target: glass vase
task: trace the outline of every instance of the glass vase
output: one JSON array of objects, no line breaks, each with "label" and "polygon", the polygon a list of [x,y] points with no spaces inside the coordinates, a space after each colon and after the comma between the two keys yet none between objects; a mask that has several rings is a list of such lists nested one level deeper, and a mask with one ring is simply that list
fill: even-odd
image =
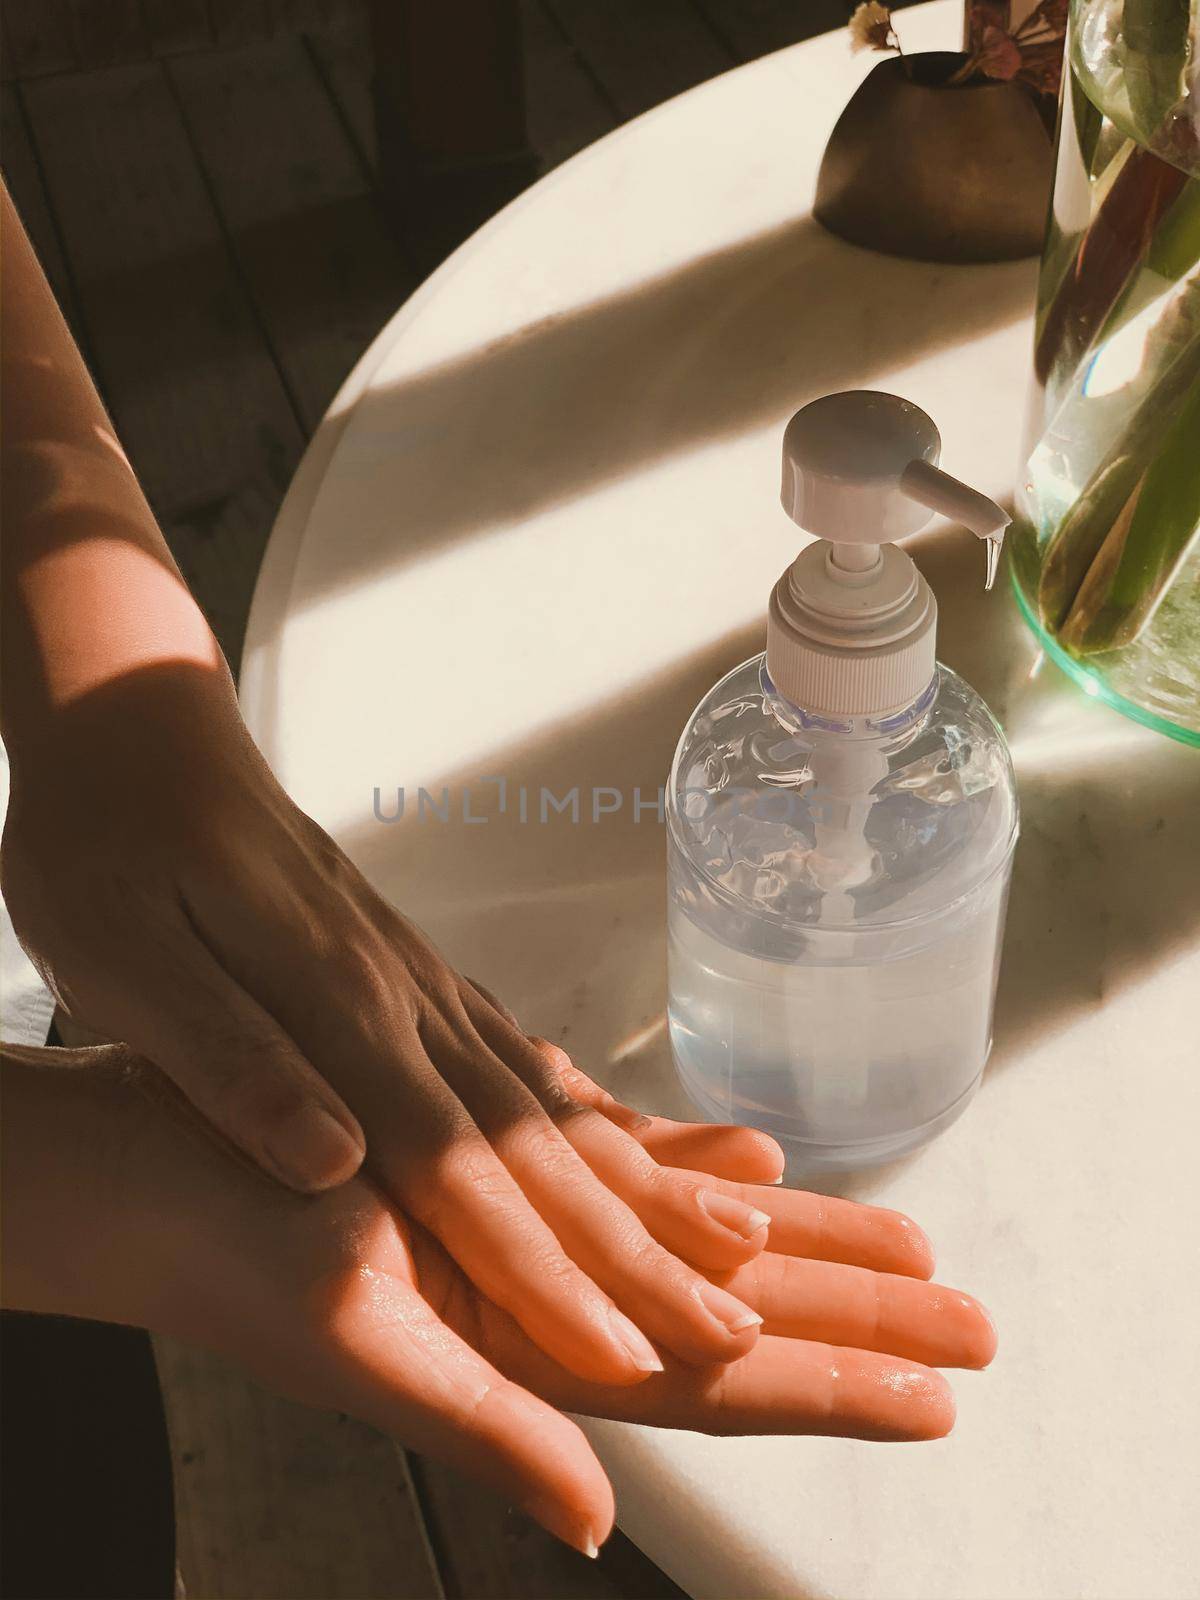
[{"label": "glass vase", "polygon": [[1012,546],[1012,568],[1019,604],[1050,655],[1088,689],[1137,719],[1189,743],[1200,740],[1200,0],[1073,0],[1058,125],[1056,174],[1039,283],[1031,406]]}]

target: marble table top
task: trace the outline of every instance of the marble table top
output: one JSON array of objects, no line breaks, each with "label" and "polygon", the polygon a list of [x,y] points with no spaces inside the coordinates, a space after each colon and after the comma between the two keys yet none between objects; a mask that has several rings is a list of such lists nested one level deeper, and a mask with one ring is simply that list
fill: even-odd
[{"label": "marble table top", "polygon": [[[654,803],[687,712],[721,672],[762,647],[764,602],[797,537],[777,505],[779,433],[796,406],[839,386],[883,387],[913,398],[940,423],[947,469],[1001,498],[1012,485],[1029,360],[1032,263],[959,268],[887,260],[827,238],[808,215],[817,161],[836,114],[869,64],[831,34],[717,78],[624,127],[557,170],[483,228],[398,312],[337,397],[298,474],[272,538],[252,613],[241,692],[250,726],[286,787],[461,968],[503,995],[530,1029],[562,1041],[588,1070],[646,1109],[682,1112],[664,1034],[664,842]],[[956,1377],[960,1421],[946,1441],[905,1447],[800,1438],[719,1439],[597,1422],[585,1424],[617,1487],[621,1527],[698,1600],[1065,1600],[1178,1600],[1197,1591],[1196,1225],[1200,986],[1200,759],[1086,698],[1038,656],[1007,592],[983,595],[977,542],[942,525],[910,542],[940,601],[940,655],[982,691],[1008,728],[1024,805],[992,1059],[982,1091],[961,1122],[927,1151],[843,1189],[912,1212],[940,1246],[939,1278],[977,1292],[996,1314],[1002,1349],[990,1372]],[[955,45],[960,8],[944,0],[902,13],[909,49]],[[579,820],[540,805],[541,790],[580,796]]]}]

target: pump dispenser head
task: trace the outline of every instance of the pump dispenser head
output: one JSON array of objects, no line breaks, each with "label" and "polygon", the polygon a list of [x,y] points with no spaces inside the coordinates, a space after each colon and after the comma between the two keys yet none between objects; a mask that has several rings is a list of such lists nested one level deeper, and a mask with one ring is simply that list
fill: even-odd
[{"label": "pump dispenser head", "polygon": [[940,436],[930,417],[909,401],[877,391],[846,391],[816,400],[793,415],[784,434],[781,504],[798,526],[818,536],[781,577],[772,594],[768,620],[767,671],[781,695],[815,716],[885,718],[913,703],[932,680],[935,667],[936,602],[910,558],[892,542],[922,528],[938,511],[987,541],[986,588],[992,588],[1008,515],[988,497],[939,470]]}]

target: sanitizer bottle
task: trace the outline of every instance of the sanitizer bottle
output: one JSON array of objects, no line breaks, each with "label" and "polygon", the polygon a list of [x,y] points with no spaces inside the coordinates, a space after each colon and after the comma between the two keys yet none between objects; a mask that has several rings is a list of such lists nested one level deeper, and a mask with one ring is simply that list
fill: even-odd
[{"label": "sanitizer bottle", "polygon": [[929,585],[895,540],[919,530],[937,510],[987,541],[987,586],[991,588],[1007,517],[991,500],[939,470],[940,437],[931,419],[913,404],[885,393],[858,391],[830,395],[799,410],[785,429],[782,506],[800,527],[817,536],[783,574],[770,597],[766,651],[730,672],[703,698],[682,734],[668,784],[670,1034],[677,1068],[691,1099],[710,1117],[763,1127],[781,1141],[799,1170],[847,1170],[896,1158],[936,1135],[962,1113],[980,1081],[991,1043],[993,1005],[1018,809],[1011,761],[1002,732],[978,693],[935,658],[936,604]]}]

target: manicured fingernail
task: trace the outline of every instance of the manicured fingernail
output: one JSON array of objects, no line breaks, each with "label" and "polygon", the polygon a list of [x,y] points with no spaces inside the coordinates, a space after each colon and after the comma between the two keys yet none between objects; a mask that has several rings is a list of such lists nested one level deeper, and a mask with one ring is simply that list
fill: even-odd
[{"label": "manicured fingernail", "polygon": [[599,1548],[593,1535],[589,1532],[587,1535],[582,1553],[590,1559],[597,1560],[599,1553]]},{"label": "manicured fingernail", "polygon": [[696,1193],[696,1200],[703,1211],[717,1223],[748,1240],[769,1224],[771,1219],[768,1214],[722,1193],[700,1189]]},{"label": "manicured fingernail", "polygon": [[616,1308],[612,1307],[609,1312],[610,1327],[618,1341],[626,1351],[637,1370],[647,1373],[663,1372],[663,1364],[651,1344],[636,1326]]},{"label": "manicured fingernail", "polygon": [[306,1191],[320,1191],[345,1181],[357,1171],[362,1162],[365,1147],[361,1137],[357,1139],[329,1112],[315,1101],[305,1101],[272,1126],[264,1139],[267,1155],[282,1180],[290,1186]]},{"label": "manicured fingernail", "polygon": [[740,1333],[763,1322],[763,1318],[740,1301],[716,1285],[704,1284],[698,1291],[698,1297],[710,1314],[731,1334]]}]

